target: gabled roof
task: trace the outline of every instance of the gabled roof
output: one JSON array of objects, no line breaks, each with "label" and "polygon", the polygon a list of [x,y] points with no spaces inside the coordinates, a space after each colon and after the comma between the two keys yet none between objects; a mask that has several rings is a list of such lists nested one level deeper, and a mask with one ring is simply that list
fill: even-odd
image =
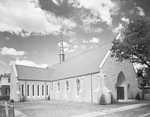
[{"label": "gabled roof", "polygon": [[103,60],[110,48],[112,44],[110,43],[106,43],[108,44],[104,44],[98,47],[87,52],[81,54],[70,59],[66,60],[62,63],[51,66],[50,65],[50,69],[55,69],[54,75],[52,79],[52,80],[56,80],[61,79],[68,78],[76,76],[84,75],[94,73],[99,72],[99,66]]},{"label": "gabled roof", "polygon": [[46,81],[50,81],[52,78],[54,71],[53,69],[42,68],[34,67],[20,65],[16,65],[17,75],[18,73],[18,79],[27,80],[35,80]]},{"label": "gabled roof", "polygon": [[10,78],[10,73],[3,73],[5,74],[1,74],[0,77],[5,77]]}]

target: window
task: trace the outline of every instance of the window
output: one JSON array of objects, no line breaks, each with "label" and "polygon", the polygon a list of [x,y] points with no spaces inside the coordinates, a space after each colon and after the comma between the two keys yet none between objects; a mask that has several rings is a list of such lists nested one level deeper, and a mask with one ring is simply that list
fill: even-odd
[{"label": "window", "polygon": [[34,85],[32,85],[32,91],[34,97]]},{"label": "window", "polygon": [[24,96],[24,85],[22,83],[22,96]]},{"label": "window", "polygon": [[58,84],[58,91],[60,91],[60,83],[58,82],[57,86]]},{"label": "window", "polygon": [[10,78],[8,78],[8,83],[10,83]]},{"label": "window", "polygon": [[39,97],[39,85],[37,85],[37,94]]},{"label": "window", "polygon": [[69,83],[70,82],[66,81],[66,90],[68,93],[69,89]]},{"label": "window", "polygon": [[77,95],[79,95],[80,87],[80,81],[81,80],[77,79]]},{"label": "window", "polygon": [[27,96],[29,96],[29,83],[27,86]]},{"label": "window", "polygon": [[47,96],[49,91],[48,88],[48,84],[47,86]]},{"label": "window", "polygon": [[44,95],[44,85],[42,85],[42,95]]},{"label": "window", "polygon": [[5,88],[5,93],[7,96],[8,91],[7,93],[7,88]]}]

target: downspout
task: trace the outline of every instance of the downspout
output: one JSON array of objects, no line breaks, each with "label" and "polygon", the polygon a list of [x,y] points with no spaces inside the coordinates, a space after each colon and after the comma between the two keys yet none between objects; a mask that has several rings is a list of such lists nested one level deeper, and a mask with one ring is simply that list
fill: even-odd
[{"label": "downspout", "polygon": [[93,87],[92,82],[92,73],[91,75],[91,103],[93,103],[93,88],[92,85]]},{"label": "downspout", "polygon": [[26,79],[25,82],[25,97],[27,101],[27,95],[26,84]]},{"label": "downspout", "polygon": [[45,101],[46,99],[46,92],[47,94],[46,90],[47,86],[46,88],[46,80],[45,83]]}]

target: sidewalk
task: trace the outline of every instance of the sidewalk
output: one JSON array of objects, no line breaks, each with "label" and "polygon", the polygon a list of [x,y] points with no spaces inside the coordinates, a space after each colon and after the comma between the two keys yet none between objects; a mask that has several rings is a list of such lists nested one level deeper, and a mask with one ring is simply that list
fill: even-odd
[{"label": "sidewalk", "polygon": [[93,112],[79,115],[71,116],[72,117],[94,117],[102,115],[111,114],[112,113],[119,112],[132,109],[147,105],[149,105],[150,103],[149,104],[143,103],[139,104],[134,104],[127,106],[126,106],[115,108],[110,109],[101,111],[102,112]]},{"label": "sidewalk", "polygon": [[15,117],[29,117],[29,116],[25,114],[18,110],[14,109],[15,115]]}]

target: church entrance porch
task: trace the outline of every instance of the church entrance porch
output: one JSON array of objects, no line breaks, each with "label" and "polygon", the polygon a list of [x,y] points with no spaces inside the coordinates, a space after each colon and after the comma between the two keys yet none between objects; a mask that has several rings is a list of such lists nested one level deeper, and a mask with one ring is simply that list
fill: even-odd
[{"label": "church entrance porch", "polygon": [[117,87],[117,99],[124,99],[124,87]]},{"label": "church entrance porch", "polygon": [[124,73],[121,71],[118,76],[117,81],[117,85],[116,83],[117,87],[116,86],[117,90],[116,88],[117,91],[117,100],[127,100],[128,99],[127,96],[127,85]]}]

